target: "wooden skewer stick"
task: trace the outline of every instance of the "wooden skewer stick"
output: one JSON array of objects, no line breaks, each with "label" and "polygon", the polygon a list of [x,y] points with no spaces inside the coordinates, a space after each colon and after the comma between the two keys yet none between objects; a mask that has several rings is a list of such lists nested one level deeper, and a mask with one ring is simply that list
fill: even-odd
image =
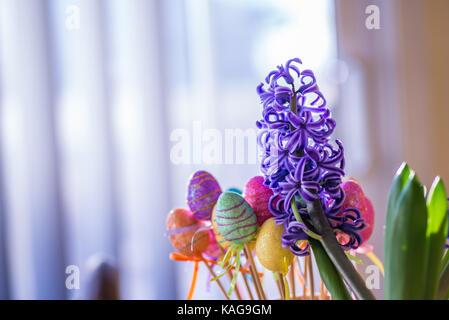
[{"label": "wooden skewer stick", "polygon": [[294,257],[292,261],[292,262],[289,273],[290,279],[290,285],[292,293],[292,299],[294,300],[296,297],[295,277],[295,271],[294,273],[295,265],[295,261],[296,257]]},{"label": "wooden skewer stick", "polygon": [[326,300],[330,300],[331,298],[329,296],[327,288],[324,284],[323,282],[324,290],[325,301]]},{"label": "wooden skewer stick", "polygon": [[322,281],[321,283],[320,296],[321,300],[325,300],[324,289],[324,284]]},{"label": "wooden skewer stick", "polygon": [[[254,270],[251,264],[250,263],[249,268],[250,272],[253,279],[253,283],[256,293],[257,296],[259,300],[262,300],[262,296],[256,281],[257,274],[255,274]],[[243,252],[244,250],[244,254],[248,262],[249,261],[250,261],[248,252],[246,247],[245,245]]]},{"label": "wooden skewer stick", "polygon": [[264,294],[263,288],[261,284],[260,280],[258,276],[257,268],[256,268],[254,260],[247,244],[245,244],[244,250],[246,258],[250,261],[250,269],[252,274],[254,285],[256,289],[256,291],[260,300],[266,300],[266,298]]},{"label": "wooden skewer stick", "polygon": [[281,291],[281,298],[284,300],[286,300],[285,289],[285,285],[283,279],[283,277],[281,273],[278,273],[278,280],[280,285]]},{"label": "wooden skewer stick", "polygon": [[301,287],[304,287],[305,282],[304,281],[304,277],[301,270],[300,269],[300,261],[298,257],[296,262],[297,262],[294,267],[294,271],[299,280]]},{"label": "wooden skewer stick", "polygon": [[264,291],[264,288],[262,284],[261,280],[259,276],[259,273],[256,266],[251,250],[250,251],[249,247],[247,243],[247,249],[249,256],[250,260],[250,264],[252,264],[254,272],[256,276],[256,281],[259,287],[262,297],[263,300],[267,300],[266,295]]},{"label": "wooden skewer stick", "polygon": [[283,299],[282,296],[283,296],[282,293],[282,289],[280,285],[278,273],[273,273],[277,287],[280,295],[280,299],[282,300]]},{"label": "wooden skewer stick", "polygon": [[313,266],[313,262],[311,256],[309,259],[309,274],[310,282],[311,294],[311,298],[313,301],[315,297],[314,284]]},{"label": "wooden skewer stick", "polygon": [[248,292],[249,296],[251,300],[254,300],[254,298],[251,290],[249,285],[245,274],[242,274],[243,279]]},{"label": "wooden skewer stick", "polygon": [[261,289],[258,284],[256,280],[255,280],[257,276],[252,266],[250,268],[252,277],[253,279],[253,284],[256,291],[257,296],[259,300],[264,300],[263,297],[261,290]]},{"label": "wooden skewer stick", "polygon": [[[234,289],[236,295],[238,299],[238,300],[242,300],[241,293],[240,295],[240,290],[237,282]],[[228,270],[227,274],[230,281],[231,283],[234,276],[232,270],[230,270],[232,269]],[[219,247],[223,257],[226,253],[222,247],[220,245]]]},{"label": "wooden skewer stick", "polygon": [[[223,294],[224,294],[227,300],[231,300],[223,286],[220,281],[220,279],[217,279],[216,281]],[[216,276],[214,272],[208,263],[204,262],[204,263],[208,269],[213,278],[216,278]]]},{"label": "wooden skewer stick", "polygon": [[304,279],[305,281],[303,295],[303,297],[305,300],[308,294],[307,292],[308,280],[308,273],[309,267],[308,269],[309,260],[309,256],[305,256],[304,261]]}]

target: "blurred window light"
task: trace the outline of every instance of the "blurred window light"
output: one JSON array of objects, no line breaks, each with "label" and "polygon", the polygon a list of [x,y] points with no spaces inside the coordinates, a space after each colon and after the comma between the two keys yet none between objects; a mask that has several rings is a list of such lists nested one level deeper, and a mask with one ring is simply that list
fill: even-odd
[{"label": "blurred window light", "polygon": [[165,227],[165,218],[169,211],[170,189],[168,183],[170,173],[168,169],[169,155],[164,91],[176,80],[178,72],[167,73],[161,62],[165,53],[160,48],[160,36],[165,27],[165,21],[159,18],[160,7],[165,1],[132,1],[110,0],[107,9],[108,45],[110,52],[109,70],[110,74],[111,93],[110,97],[114,136],[114,154],[117,162],[116,171],[118,184],[117,188],[120,200],[120,238],[118,250],[120,262],[122,297],[126,299],[167,299],[175,297],[175,282],[173,268],[167,254],[170,249],[170,243],[164,235]]},{"label": "blurred window light", "polygon": [[330,59],[335,59],[336,51],[336,42],[333,1],[327,0],[310,1],[304,0],[259,0],[242,1],[234,0],[210,0],[212,28],[214,32],[214,50],[218,68],[217,72],[220,76],[220,80],[234,81],[240,79],[249,80],[254,73],[263,78],[267,70],[293,57],[300,57],[306,65],[314,70],[322,69]]},{"label": "blurred window light", "polygon": [[[106,73],[107,54],[105,44],[105,20],[103,14],[105,2],[96,0],[81,0],[74,3],[69,0],[51,0],[48,7],[49,11],[50,33],[52,41],[51,54],[53,58],[52,71],[57,83],[53,92],[55,104],[55,119],[58,137],[58,147],[61,164],[61,181],[65,215],[67,263],[79,266],[82,275],[86,271],[86,261],[93,255],[101,253],[115,257],[117,253],[116,242],[117,238],[116,225],[116,203],[113,161],[111,147],[110,114],[108,108],[108,83]],[[76,298],[79,293],[75,290],[68,290],[69,298]],[[85,283],[85,278],[81,276],[81,288]]]},{"label": "blurred window light", "polygon": [[18,0],[5,0],[0,2],[0,55],[2,62],[1,74],[2,84],[1,135],[3,181],[5,204],[5,240],[7,248],[8,281],[11,297],[17,299],[64,299],[65,293],[62,285],[63,279],[63,245],[58,177],[59,173],[53,124],[52,87],[51,78],[49,73],[48,36],[46,32],[46,14],[43,2]]}]

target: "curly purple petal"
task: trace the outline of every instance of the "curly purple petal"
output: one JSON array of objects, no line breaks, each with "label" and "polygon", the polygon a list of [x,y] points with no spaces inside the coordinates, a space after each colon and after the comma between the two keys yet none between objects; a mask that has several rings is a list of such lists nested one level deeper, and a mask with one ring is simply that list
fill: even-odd
[{"label": "curly purple petal", "polygon": [[[327,102],[317,85],[314,73],[310,70],[300,70],[301,60],[295,57],[268,74],[264,82],[256,88],[263,106],[262,119],[256,122],[259,130],[258,143],[262,151],[261,171],[264,175],[264,184],[270,187],[274,193],[269,202],[270,210],[279,224],[283,224],[285,232],[282,238],[282,244],[290,248],[295,255],[309,255],[308,236],[306,232],[311,224],[310,218],[306,208],[307,204],[319,199],[330,224],[339,238],[345,239],[340,242],[344,250],[355,249],[361,244],[360,230],[364,228],[364,222],[356,208],[348,208],[341,212],[345,195],[341,185],[345,165],[343,144],[337,139],[333,145],[329,142],[336,125],[327,106]],[[293,198],[297,205],[302,222],[296,221],[291,206]]]}]

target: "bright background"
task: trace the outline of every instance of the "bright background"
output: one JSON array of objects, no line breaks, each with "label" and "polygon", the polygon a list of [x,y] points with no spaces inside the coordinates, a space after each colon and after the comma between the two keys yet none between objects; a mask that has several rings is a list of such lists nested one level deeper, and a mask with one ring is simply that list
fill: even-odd
[{"label": "bright background", "polygon": [[[179,128],[192,135],[194,122],[199,123],[203,129],[254,129],[261,110],[255,88],[270,70],[292,57],[300,57],[307,68],[312,68],[337,120],[336,135],[345,145],[348,175],[359,179],[376,209],[376,227],[371,241],[377,255],[382,258],[384,212],[389,186],[396,168],[406,159],[428,186],[437,173],[449,182],[449,89],[449,2],[444,0],[423,1],[415,0],[322,0],[318,1],[276,0],[0,0],[0,298],[23,299],[85,298],[89,257],[98,254],[106,255],[119,268],[121,297],[127,299],[164,299],[185,298],[191,273],[191,264],[171,262],[167,255],[172,249],[165,235],[165,217],[171,208],[185,206],[186,183],[191,172],[201,168],[213,173],[223,187],[242,187],[247,180],[258,173],[257,164],[248,163],[214,164],[175,164],[170,161],[170,152],[175,143],[170,135]],[[81,270],[81,290],[67,290],[65,286],[65,267],[76,264]],[[366,7],[371,4],[380,7],[380,30],[369,30],[365,27]],[[213,284],[207,292],[205,272],[202,268],[195,298],[222,298]],[[382,290],[376,290],[377,296],[382,297]]]}]

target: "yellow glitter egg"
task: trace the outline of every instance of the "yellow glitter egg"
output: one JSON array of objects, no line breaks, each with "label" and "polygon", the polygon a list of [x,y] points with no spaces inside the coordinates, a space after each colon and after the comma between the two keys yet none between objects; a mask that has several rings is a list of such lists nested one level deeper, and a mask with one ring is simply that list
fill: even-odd
[{"label": "yellow glitter egg", "polygon": [[277,225],[273,217],[264,222],[257,237],[256,246],[256,254],[261,264],[267,269],[274,272],[286,273],[288,271],[288,267],[291,263],[293,259],[293,255],[289,248],[282,247],[281,237],[284,232],[283,225]]}]

